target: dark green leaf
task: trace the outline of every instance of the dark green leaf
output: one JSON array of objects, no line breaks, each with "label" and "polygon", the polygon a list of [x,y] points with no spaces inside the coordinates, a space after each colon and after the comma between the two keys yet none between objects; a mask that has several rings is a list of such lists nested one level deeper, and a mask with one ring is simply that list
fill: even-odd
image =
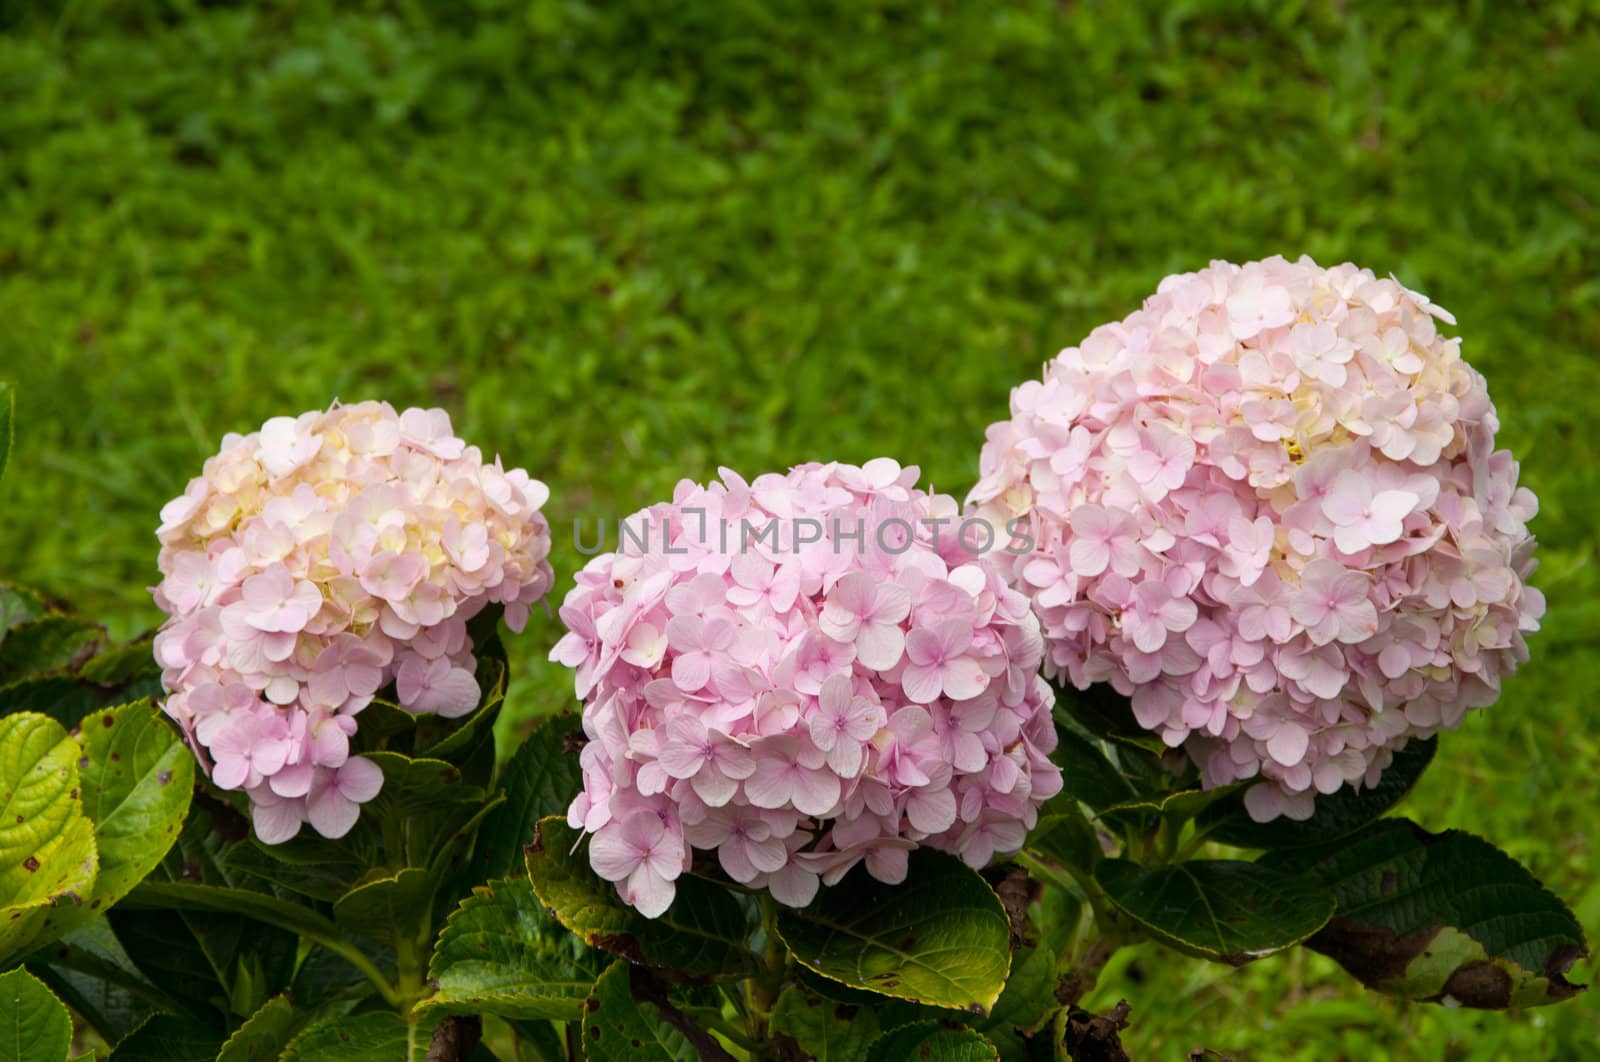
[{"label": "dark green leaf", "polygon": [[443,1013],[490,1013],[511,1019],[580,1020],[584,1003],[603,967],[600,957],[555,921],[538,901],[527,877],[496,881],[475,890],[450,917],[438,939],[428,973],[438,990],[422,1004]]},{"label": "dark green leaf", "polygon": [[138,680],[153,678],[159,681],[160,669],[154,656],[152,635],[145,635],[131,641],[107,648],[87,661],[77,672],[81,679],[103,686],[119,687]]},{"label": "dark green leaf", "polygon": [[409,932],[431,905],[433,883],[426,869],[409,867],[396,871],[385,872],[355,886],[334,904],[334,917],[342,928],[382,939],[390,939],[396,931]]},{"label": "dark green leaf", "polygon": [[72,1024],[67,1010],[45,985],[21,968],[0,975],[0,1062],[59,1062],[66,1058],[70,1047]]},{"label": "dark green leaf", "polygon": [[179,735],[147,700],[96,713],[86,718],[81,729],[80,787],[84,810],[94,824],[100,867],[91,902],[83,906],[86,917],[110,907],[158,864],[175,841],[189,807],[194,785],[194,757]]},{"label": "dark green leaf", "polygon": [[928,1020],[899,1027],[884,1034],[873,1042],[865,1057],[867,1062],[900,1062],[914,1059],[920,1062],[996,1062],[1000,1055],[994,1044],[975,1030]]},{"label": "dark green leaf", "polygon": [[144,881],[131,891],[124,903],[131,908],[148,908],[187,911],[209,911],[240,916],[313,938],[336,938],[339,934],[337,927],[325,917],[308,907],[267,894],[250,890],[180,882]]},{"label": "dark green leaf", "polygon": [[104,643],[104,629],[89,621],[62,615],[47,615],[11,628],[0,645],[0,681],[12,681],[17,678],[65,669],[85,659]]},{"label": "dark green leaf", "polygon": [[1236,966],[1299,942],[1314,934],[1332,916],[1335,902],[1332,892],[1312,880],[1248,862],[1199,860],[1171,865],[1146,867],[1124,859],[1107,859],[1096,866],[1095,877],[1112,903],[1163,943],[1191,955]]},{"label": "dark green leaf", "polygon": [[544,718],[507,763],[500,778],[507,800],[487,818],[479,832],[474,867],[474,880],[482,881],[517,873],[522,865],[522,849],[532,840],[539,820],[550,815],[563,815],[581,788],[581,774],[574,739],[581,737],[581,721],[576,715],[568,714]]},{"label": "dark green leaf", "polygon": [[1568,999],[1583,989],[1562,976],[1587,950],[1582,927],[1563,903],[1520,865],[1484,839],[1458,831],[1432,834],[1408,820],[1387,818],[1333,844],[1266,855],[1261,862],[1320,881],[1338,896],[1337,915],[1308,945],[1334,958],[1370,988],[1406,999],[1442,1001],[1483,1008],[1526,1007]]},{"label": "dark green leaf", "polygon": [[180,1005],[140,973],[105,919],[95,919],[34,956],[29,967],[110,1043],[116,1043],[146,1018],[153,1009],[176,1011]]},{"label": "dark green leaf", "polygon": [[1112,806],[1133,803],[1139,796],[1131,783],[1094,742],[1070,728],[1057,726],[1058,746],[1050,757],[1061,769],[1065,791],[1095,811],[1101,811]]},{"label": "dark green leaf", "polygon": [[452,721],[436,716],[425,716],[418,719],[416,745],[419,755],[462,762],[470,755],[474,747],[484,742],[492,744],[494,723],[504,700],[508,675],[503,646],[496,637],[486,644],[476,646],[477,664],[476,677],[482,694],[479,707],[467,716]]},{"label": "dark green leaf", "polygon": [[868,1046],[878,1037],[880,1030],[878,1019],[870,1008],[835,1002],[808,991],[800,985],[791,985],[781,993],[771,1013],[771,1028],[774,1033],[791,1037],[804,1054],[818,1062],[852,1062],[864,1056]]},{"label": "dark green leaf", "polygon": [[1094,735],[1159,757],[1168,751],[1159,737],[1139,725],[1133,714],[1129,700],[1104,683],[1094,684],[1086,691],[1056,682],[1055,686],[1057,718],[1064,715]]},{"label": "dark green leaf", "polygon": [[808,908],[780,913],[777,929],[798,962],[826,977],[879,994],[933,1005],[987,1012],[1001,993],[1009,968],[1009,922],[1004,909],[989,884],[956,857],[923,847],[911,853],[905,882],[895,886],[879,882],[858,865],[838,885],[823,889]]},{"label": "dark green leaf", "polygon": [[410,758],[394,752],[377,751],[364,754],[384,771],[384,784],[371,809],[373,815],[395,815],[403,817],[436,810],[443,804],[481,802],[486,795],[480,787],[464,784],[460,768],[443,760],[428,758]]},{"label": "dark green leaf", "polygon": [[753,975],[761,966],[747,944],[754,927],[751,909],[725,888],[687,874],[679,878],[674,904],[658,919],[647,919],[620,900],[613,885],[598,877],[588,865],[586,847],[578,844],[580,837],[559,815],[542,819],[526,852],[526,863],[535,893],[566,927],[587,942],[639,963],[702,977],[734,979]]},{"label": "dark green leaf", "polygon": [[190,1017],[157,1014],[152,1016],[115,1047],[109,1062],[213,1062],[224,1041],[222,1030]]},{"label": "dark green leaf", "polygon": [[55,932],[54,924],[68,910],[75,911],[91,893],[97,868],[92,823],[84,816],[78,798],[78,746],[54,720],[36,714],[24,713],[0,718],[0,962],[9,962]]},{"label": "dark green leaf", "polygon": [[1202,827],[1210,827],[1208,835],[1213,840],[1240,847],[1266,849],[1298,847],[1332,841],[1352,833],[1383,814],[1407,794],[1435,756],[1437,738],[1410,741],[1397,752],[1376,786],[1357,791],[1345,786],[1330,795],[1317,795],[1313,816],[1302,822],[1283,817],[1264,823],[1253,822],[1244,806],[1242,791],[1208,809],[1199,822]]},{"label": "dark green leaf", "polygon": [[424,1024],[408,1024],[398,1015],[389,1011],[374,1011],[357,1015],[334,1018],[313,1024],[293,1039],[280,1057],[287,1062],[421,1062],[432,1031]]},{"label": "dark green leaf", "polygon": [[709,1034],[692,1026],[668,1001],[647,970],[618,959],[598,977],[584,1010],[581,1029],[585,1058],[593,1062],[675,1062],[695,1057],[707,1062],[721,1062],[732,1059]]},{"label": "dark green leaf", "polygon": [[0,716],[26,711],[47,715],[68,729],[76,729],[83,717],[100,707],[101,700],[93,688],[77,681],[70,675],[57,674],[18,679],[0,686]]},{"label": "dark green leaf", "polygon": [[216,1062],[276,1062],[291,1039],[298,1023],[298,1018],[292,1005],[285,996],[279,995],[270,999],[233,1033],[216,1057]]},{"label": "dark green leaf", "polygon": [[1071,866],[1087,870],[1103,855],[1094,829],[1084,817],[1075,798],[1063,792],[1047,801],[1040,809],[1037,823],[1027,836],[1024,850],[1028,855],[1059,867]]}]

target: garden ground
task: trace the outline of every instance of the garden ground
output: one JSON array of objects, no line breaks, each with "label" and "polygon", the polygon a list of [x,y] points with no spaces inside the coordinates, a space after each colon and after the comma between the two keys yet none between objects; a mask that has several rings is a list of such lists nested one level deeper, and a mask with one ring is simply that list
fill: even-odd
[{"label": "garden ground", "polygon": [[[1600,682],[1600,435],[1591,402],[1600,389],[1600,29],[1585,5],[1247,4],[831,4],[792,14],[754,0],[709,5],[536,3],[169,3],[0,4],[0,375],[18,383],[18,447],[0,497],[0,569],[100,612],[124,635],[152,625],[156,512],[228,433],[338,398],[445,406],[463,435],[549,482],[560,588],[578,565],[572,521],[614,520],[725,464],[750,474],[811,459],[897,457],[958,496],[972,481],[985,424],[1005,414],[1007,390],[1097,323],[1127,314],[1166,272],[1278,253],[1357,261],[1421,290],[1457,314],[1466,356],[1486,374],[1526,484],[1539,493],[1546,627],[1500,704],[1451,735],[1406,811],[1433,829],[1452,824],[1496,838],[1600,928],[1600,881],[1593,850],[1600,777],[1593,691]],[[1090,1003],[1133,1002],[1133,1057],[1170,1058],[1198,1044],[1256,1059],[1577,1057],[1600,1038],[1600,997],[1511,1016],[1404,1006],[1364,994],[1321,957],[1298,952],[1235,971],[1137,951],[1118,957]],[[558,627],[545,618],[514,642],[520,717],[571,705],[569,677],[542,658]]]}]

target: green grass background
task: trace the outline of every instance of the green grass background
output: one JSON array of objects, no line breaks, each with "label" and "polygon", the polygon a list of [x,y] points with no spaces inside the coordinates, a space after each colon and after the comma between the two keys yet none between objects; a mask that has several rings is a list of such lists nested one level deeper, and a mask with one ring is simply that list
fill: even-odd
[{"label": "green grass background", "polygon": [[[1525,483],[1539,493],[1546,627],[1500,704],[1452,734],[1407,810],[1429,826],[1457,825],[1493,837],[1571,900],[1586,927],[1600,929],[1594,848],[1600,775],[1594,692],[1600,673],[1596,554],[1600,298],[1600,33],[1590,4],[1193,3],[510,3],[0,3],[0,375],[18,383],[18,446],[0,496],[0,570],[74,599],[127,635],[152,623],[156,512],[229,432],[341,398],[445,406],[464,435],[550,483],[561,589],[577,565],[571,521],[623,515],[727,464],[748,475],[810,459],[897,457],[958,496],[973,481],[984,425],[1005,414],[1008,389],[1098,322],[1123,316],[1168,272],[1280,252],[1392,271],[1457,313],[1467,356],[1487,374]],[[1199,1044],[1258,1059],[1595,1058],[1600,992],[1560,1007],[1505,1016],[1402,1006],[1364,994],[1317,956],[1274,957],[1238,972],[1138,951],[1118,959],[1092,1003],[1132,1000],[1134,1057],[1170,1059]],[[542,659],[557,625],[541,618],[516,642],[521,717],[570,701],[568,677]]]}]

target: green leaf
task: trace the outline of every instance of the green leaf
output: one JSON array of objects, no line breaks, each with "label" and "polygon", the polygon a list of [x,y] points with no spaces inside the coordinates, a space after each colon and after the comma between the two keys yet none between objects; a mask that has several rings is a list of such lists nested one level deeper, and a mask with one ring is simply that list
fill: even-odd
[{"label": "green leaf", "polygon": [[181,738],[150,702],[140,701],[87,716],[80,731],[83,757],[80,761],[81,798],[86,815],[93,821],[100,867],[91,902],[85,905],[85,915],[107,909],[159,864],[177,838],[189,808],[194,786],[194,757]]},{"label": "green leaf", "polygon": [[25,970],[20,968],[0,975],[0,1062],[60,1062],[66,1058],[70,1049],[72,1023],[68,1011],[47,987]]},{"label": "green leaf", "polygon": [[512,875],[521,869],[523,848],[532,841],[539,820],[550,815],[564,815],[574,796],[581,790],[582,778],[576,749],[568,747],[573,738],[581,736],[581,719],[572,713],[544,718],[503,768],[501,786],[508,799],[485,820],[478,834],[473,880],[480,881]]},{"label": "green leaf", "polygon": [[271,998],[246,1021],[225,1043],[216,1058],[216,1062],[276,1062],[291,1039],[298,1022],[298,1016],[286,996],[279,995]]},{"label": "green leaf", "polygon": [[109,1062],[213,1062],[225,1041],[219,1028],[190,1018],[156,1013],[115,1046]]},{"label": "green leaf", "polygon": [[1037,822],[1026,838],[1024,848],[1028,855],[1059,867],[1069,866],[1088,869],[1103,856],[1094,829],[1084,817],[1075,798],[1064,792],[1053,797],[1040,808]]},{"label": "green leaf", "polygon": [[89,621],[64,615],[48,615],[10,628],[0,646],[0,680],[9,681],[22,677],[67,669],[84,660],[104,644],[104,631],[100,626]]},{"label": "green leaf", "polygon": [[426,869],[410,867],[387,872],[359,884],[339,899],[334,906],[334,919],[345,929],[370,935],[379,939],[389,939],[397,927],[413,924],[431,902],[433,883]]},{"label": "green leaf", "polygon": [[1408,793],[1435,756],[1437,738],[1410,741],[1397,752],[1376,786],[1355,790],[1345,786],[1330,795],[1317,795],[1313,815],[1303,822],[1281,817],[1265,823],[1253,822],[1244,806],[1242,791],[1208,809],[1198,822],[1212,840],[1244,848],[1271,849],[1298,847],[1329,842],[1352,833],[1384,814]]},{"label": "green leaf", "polygon": [[474,890],[450,917],[439,936],[428,973],[438,990],[421,1005],[443,1013],[491,1013],[510,1019],[545,1019],[576,1022],[603,966],[599,956],[556,922],[540,904],[527,877],[495,881]]},{"label": "green leaf", "polygon": [[591,1062],[674,1062],[695,1057],[707,1062],[732,1059],[714,1038],[690,1024],[666,999],[665,994],[646,969],[618,959],[599,976],[583,1011],[582,1034],[585,1058]]},{"label": "green leaf", "polygon": [[799,985],[791,985],[780,994],[771,1014],[771,1028],[774,1033],[791,1037],[804,1055],[818,1062],[851,1062],[864,1056],[868,1047],[880,1034],[878,1018],[871,1009],[825,999]]},{"label": "green leaf", "polygon": [[148,1017],[153,1009],[176,1011],[180,1006],[162,989],[155,986],[137,968],[105,919],[95,919],[34,956],[28,967],[109,1043],[118,1042]]},{"label": "green leaf", "polygon": [[96,859],[92,824],[83,814],[78,799],[78,746],[55,721],[31,712],[0,717],[0,963],[21,955],[54,930],[60,913],[85,901],[95,883]]},{"label": "green leaf", "polygon": [[1129,699],[1116,692],[1109,684],[1094,684],[1087,690],[1079,690],[1058,682],[1053,684],[1056,691],[1056,712],[1070,719],[1095,736],[1160,757],[1168,751],[1161,739],[1139,725],[1133,714]]},{"label": "green leaf", "polygon": [[389,1011],[372,1011],[356,1015],[333,1018],[311,1025],[292,1040],[281,1055],[283,1062],[406,1062],[420,1060],[427,1047],[431,1031],[422,1023],[408,1024],[396,1013]]},{"label": "green leaf", "polygon": [[897,1062],[914,1059],[924,1062],[996,1062],[999,1058],[998,1048],[980,1033],[969,1028],[932,1021],[925,1021],[899,1027],[884,1034],[873,1042],[865,1057],[866,1062]]},{"label": "green leaf", "polygon": [[43,594],[31,588],[17,584],[0,582],[0,642],[4,639],[6,633],[19,624],[40,618],[52,610]]},{"label": "green leaf", "polygon": [[1588,951],[1581,926],[1564,904],[1518,863],[1484,839],[1459,831],[1431,834],[1407,819],[1382,820],[1333,844],[1266,855],[1261,862],[1320,881],[1338,897],[1336,916],[1308,945],[1333,958],[1370,988],[1405,999],[1449,1002],[1479,1008],[1529,1007],[1564,1000],[1584,990],[1562,976]]},{"label": "green leaf", "polygon": [[395,752],[377,751],[364,754],[384,771],[383,788],[373,802],[372,815],[395,815],[403,817],[436,810],[442,805],[460,803],[479,803],[487,796],[481,787],[463,784],[462,771],[453,764],[440,759],[407,757]]},{"label": "green leaf", "polygon": [[1138,794],[1128,779],[1092,741],[1070,728],[1057,726],[1058,745],[1050,757],[1061,769],[1065,791],[1095,811],[1133,802],[1138,798]]},{"label": "green leaf", "polygon": [[736,979],[754,975],[762,966],[747,944],[754,928],[753,911],[725,888],[688,874],[678,878],[676,897],[671,907],[658,919],[647,919],[621,901],[613,885],[598,877],[589,866],[580,836],[558,815],[542,819],[526,852],[526,866],[536,895],[563,925],[588,943],[642,964],[714,979]]},{"label": "green leaf", "polygon": [[101,701],[95,690],[78,682],[70,675],[57,674],[19,679],[0,685],[0,716],[26,711],[47,715],[68,729],[76,728],[84,717],[99,707]]},{"label": "green leaf", "polygon": [[1107,859],[1096,866],[1094,877],[1113,904],[1162,942],[1184,953],[1237,966],[1309,938],[1332,917],[1335,902],[1332,892],[1314,881],[1248,862],[1196,860],[1178,864],[1148,867],[1123,859]]},{"label": "green leaf", "polygon": [[450,720],[437,716],[420,717],[417,724],[416,748],[424,756],[462,761],[469,756],[476,745],[486,741],[492,745],[494,723],[504,700],[508,678],[504,648],[497,636],[486,642],[474,643],[477,662],[476,676],[482,695],[479,707],[466,717]]},{"label": "green leaf", "polygon": [[905,883],[890,886],[878,881],[859,866],[801,910],[780,912],[777,931],[800,963],[818,973],[851,986],[914,1002],[986,1013],[1002,992],[1010,964],[1010,930],[1006,912],[989,884],[955,856],[922,847],[911,853]]},{"label": "green leaf", "polygon": [[94,684],[111,687],[152,678],[159,682],[160,669],[153,652],[153,635],[145,635],[131,641],[107,648],[88,660],[79,670],[79,677]]},{"label": "green leaf", "polygon": [[15,389],[11,383],[0,383],[0,481],[4,478],[14,440]]},{"label": "green leaf", "polygon": [[310,908],[267,894],[244,889],[180,882],[162,882],[147,880],[134,888],[123,903],[128,907],[188,911],[209,911],[240,916],[313,938],[337,938],[340,934],[334,923]]}]

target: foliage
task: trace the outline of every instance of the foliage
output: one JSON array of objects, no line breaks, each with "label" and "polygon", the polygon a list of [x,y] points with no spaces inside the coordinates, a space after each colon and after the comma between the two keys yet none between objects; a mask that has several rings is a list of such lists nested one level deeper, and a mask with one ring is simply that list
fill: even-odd
[{"label": "foliage", "polygon": [[[552,498],[559,572],[577,569],[570,521],[620,516],[667,493],[678,476],[896,453],[946,490],[970,482],[982,426],[1002,412],[1007,388],[1096,322],[1121,317],[1158,276],[1218,256],[1242,260],[1281,250],[1382,265],[1459,312],[1469,359],[1488,375],[1510,445],[1545,505],[1537,524],[1551,609],[1531,663],[1493,710],[1447,741],[1407,807],[1422,820],[1499,838],[1592,925],[1600,910],[1588,849],[1600,746],[1584,724],[1596,670],[1596,421],[1596,250],[1600,30],[1579,4],[1428,9],[1378,4],[832,5],[774,18],[766,5],[495,4],[472,5],[10,5],[0,12],[0,177],[8,207],[0,216],[0,371],[19,384],[0,535],[8,573],[72,598],[124,640],[148,625],[152,514],[223,432],[339,395],[451,406],[465,430],[569,489]],[[365,829],[347,845],[263,854],[231,807],[202,790],[157,883],[241,889],[304,907],[345,955],[232,911],[121,905],[62,938],[28,968],[91,1026],[160,1058],[254,1034],[276,1045],[274,998],[329,1012],[291,1035],[300,1058],[350,1032],[393,1033],[360,963],[392,982],[401,959],[392,942],[345,935],[334,902],[384,858],[382,831]],[[1207,1045],[1259,1058],[1415,1055],[1579,1055],[1600,1033],[1593,996],[1532,1015],[1492,1015],[1349,996],[1335,962],[1299,948],[1241,969],[1183,960],[1147,941],[1114,953],[1080,1003],[1102,1013],[1125,994],[1136,1004],[1122,1041],[1137,1058]],[[1021,928],[1047,943],[1077,932],[1062,896],[1121,910],[1077,877],[1103,844],[1238,862],[1256,854],[1208,844],[1229,836],[1227,794],[1197,815],[1170,785],[1122,809],[1061,800],[1029,838],[1029,873],[1046,886]],[[121,684],[149,649],[104,650],[96,630],[53,620],[0,649],[0,713],[46,713],[66,727],[155,691]],[[562,811],[555,794],[513,796],[510,769],[479,765],[473,786],[509,796],[478,822],[477,864],[435,880],[420,837],[403,859],[436,889],[435,929],[476,884],[515,875],[535,819]],[[555,623],[539,621],[510,651],[518,680],[499,726],[503,763],[530,717],[570,704],[568,675],[541,662]],[[803,1044],[796,1008],[854,1013],[848,1029],[872,1028],[878,1008],[833,981],[801,977],[774,997],[771,1027]],[[703,987],[661,977],[690,1019],[721,1023]],[[1121,743],[1091,746],[1140,787],[1157,773]],[[1,590],[0,617],[45,618],[45,596]],[[895,1029],[959,1019],[896,1001],[885,1014]],[[373,903],[346,915],[369,926],[404,872],[373,877]],[[489,1031],[549,1045],[537,1024],[507,1017]],[[1087,942],[1064,955],[1062,977],[1092,958]],[[976,1031],[1015,1058],[1012,1029]],[[765,960],[766,932],[750,910],[750,948]],[[1018,947],[1011,980],[1045,962]],[[20,679],[23,658],[57,665]],[[1340,834],[1370,831],[1376,807]]]}]

